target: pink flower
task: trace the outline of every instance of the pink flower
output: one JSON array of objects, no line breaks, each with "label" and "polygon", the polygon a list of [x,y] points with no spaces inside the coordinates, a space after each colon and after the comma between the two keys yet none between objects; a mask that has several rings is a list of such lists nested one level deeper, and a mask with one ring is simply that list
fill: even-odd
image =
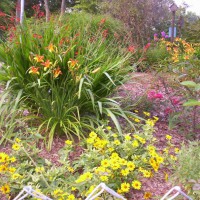
[{"label": "pink flower", "polygon": [[180,100],[176,97],[174,97],[172,98],[172,102],[175,106],[176,105],[180,104]]},{"label": "pink flower", "polygon": [[173,110],[172,109],[168,107],[168,109],[167,107],[164,111],[164,113],[167,115],[173,112]]},{"label": "pink flower", "polygon": [[161,93],[157,93],[156,91],[152,90],[153,91],[149,91],[148,96],[149,99],[160,99],[164,98],[163,94]]},{"label": "pink flower", "polygon": [[163,98],[163,94],[162,93],[158,93],[154,95],[154,98],[157,99],[162,99]]}]

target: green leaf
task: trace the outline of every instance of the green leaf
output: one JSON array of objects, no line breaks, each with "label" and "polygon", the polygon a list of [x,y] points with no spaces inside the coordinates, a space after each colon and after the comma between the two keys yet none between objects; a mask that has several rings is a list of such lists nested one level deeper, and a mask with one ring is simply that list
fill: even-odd
[{"label": "green leaf", "polygon": [[81,96],[82,87],[84,80],[84,78],[81,78],[79,85],[78,98],[79,100]]},{"label": "green leaf", "polygon": [[195,82],[191,81],[185,81],[181,82],[181,85],[189,87],[196,87],[197,84]]},{"label": "green leaf", "polygon": [[112,110],[106,109],[107,112],[111,118],[115,125],[120,135],[121,134],[122,136],[122,132],[119,122],[116,117],[113,113],[113,112],[110,111]]},{"label": "green leaf", "polygon": [[98,101],[99,110],[102,115],[102,102]]},{"label": "green leaf", "polygon": [[193,99],[191,99],[189,100],[182,105],[184,106],[200,106],[200,101]]}]

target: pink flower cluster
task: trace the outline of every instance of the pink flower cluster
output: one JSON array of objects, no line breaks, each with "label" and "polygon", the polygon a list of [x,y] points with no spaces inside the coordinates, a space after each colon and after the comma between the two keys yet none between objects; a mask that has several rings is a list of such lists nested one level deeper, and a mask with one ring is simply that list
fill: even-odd
[{"label": "pink flower cluster", "polygon": [[163,99],[164,97],[162,93],[158,92],[157,92],[154,90],[150,91],[148,93],[148,98],[151,99]]}]

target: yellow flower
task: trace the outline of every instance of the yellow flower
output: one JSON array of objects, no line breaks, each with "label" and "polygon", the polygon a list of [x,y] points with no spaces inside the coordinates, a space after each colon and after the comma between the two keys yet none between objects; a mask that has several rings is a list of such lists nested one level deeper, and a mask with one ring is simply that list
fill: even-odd
[{"label": "yellow flower", "polygon": [[138,123],[141,121],[140,119],[136,118],[134,118],[134,121]]},{"label": "yellow flower", "polygon": [[16,173],[15,172],[12,176],[12,179],[15,180],[22,177],[20,174]]},{"label": "yellow flower", "polygon": [[148,119],[146,122],[146,124],[152,127],[155,125],[155,120]]},{"label": "yellow flower", "polygon": [[175,148],[174,150],[177,155],[180,151],[180,149],[179,148]]},{"label": "yellow flower", "polygon": [[63,194],[63,190],[62,190],[58,188],[59,189],[54,190],[53,193],[55,196],[59,196],[59,195]]},{"label": "yellow flower", "polygon": [[126,141],[130,141],[131,140],[131,136],[130,135],[126,135],[124,136]]},{"label": "yellow flower", "polygon": [[135,113],[138,113],[138,110],[134,110]]},{"label": "yellow flower", "polygon": [[143,170],[142,172],[144,177],[148,178],[151,177],[151,172],[147,171],[148,170]]},{"label": "yellow flower", "polygon": [[111,158],[119,158],[119,157],[118,153],[114,152],[111,154]]},{"label": "yellow flower", "polygon": [[89,189],[85,194],[87,196],[88,195],[94,190],[95,186],[96,185],[91,185]]},{"label": "yellow flower", "polygon": [[140,145],[139,144],[137,140],[133,140],[132,145],[135,149],[136,148]]},{"label": "yellow flower", "polygon": [[144,110],[143,114],[147,116],[150,116],[150,113],[149,112],[145,112]]},{"label": "yellow flower", "polygon": [[112,128],[109,126],[106,127],[107,130],[111,130]]},{"label": "yellow flower", "polygon": [[3,163],[8,161],[9,160],[9,156],[5,153],[1,152],[0,155],[0,163]]},{"label": "yellow flower", "polygon": [[111,166],[110,165],[110,163],[108,159],[105,159],[101,161],[101,166],[106,168],[107,167]]},{"label": "yellow flower", "polygon": [[65,143],[67,145],[72,145],[72,141],[70,140],[66,140]]},{"label": "yellow flower", "polygon": [[44,167],[36,167],[35,170],[37,173],[41,173],[45,171]]},{"label": "yellow flower", "polygon": [[152,168],[153,168],[155,172],[157,172],[159,168],[159,164],[155,162],[156,163],[152,164]]},{"label": "yellow flower", "polygon": [[150,199],[152,196],[153,195],[149,192],[145,192],[144,197],[144,199]]},{"label": "yellow flower", "polygon": [[16,143],[20,143],[22,141],[18,138],[16,138],[15,141]]},{"label": "yellow flower", "polygon": [[14,143],[12,146],[12,149],[16,151],[20,149],[20,145],[18,143]]},{"label": "yellow flower", "polygon": [[89,134],[89,138],[90,137],[95,139],[97,136],[97,134],[93,131]]},{"label": "yellow flower", "polygon": [[74,173],[74,169],[72,167],[68,166],[67,168],[69,172]]},{"label": "yellow flower", "polygon": [[133,162],[129,161],[127,164],[127,168],[131,171],[133,171],[135,168],[135,164]]},{"label": "yellow flower", "polygon": [[130,188],[130,184],[125,182],[126,183],[122,183],[121,186],[121,191],[125,193],[129,192]]},{"label": "yellow flower", "polygon": [[120,159],[120,164],[123,165],[127,165],[127,161],[124,159]]},{"label": "yellow flower", "polygon": [[129,169],[127,167],[126,169],[122,169],[121,172],[122,176],[127,176],[129,173]]},{"label": "yellow flower", "polygon": [[72,194],[70,194],[67,198],[67,200],[74,200],[75,198],[76,197]]},{"label": "yellow flower", "polygon": [[132,187],[137,190],[140,190],[142,185],[140,181],[136,180],[132,182]]},{"label": "yellow flower", "polygon": [[74,182],[79,183],[92,179],[93,175],[91,174],[93,173],[87,172],[79,176],[79,178]]},{"label": "yellow flower", "polygon": [[108,181],[108,177],[104,175],[105,176],[100,176],[100,180],[104,182],[107,182]]},{"label": "yellow flower", "polygon": [[159,120],[159,118],[155,116],[153,116],[154,120],[157,121]]},{"label": "yellow flower", "polygon": [[12,167],[11,167],[7,169],[9,170],[8,171],[12,174],[16,171],[16,168]]},{"label": "yellow flower", "polygon": [[12,163],[16,161],[16,158],[14,156],[9,159]]},{"label": "yellow flower", "polygon": [[172,136],[170,135],[166,135],[166,139],[170,141],[172,138]]},{"label": "yellow flower", "polygon": [[10,186],[8,184],[4,184],[6,185],[3,185],[0,189],[3,194],[8,194],[10,191]]},{"label": "yellow flower", "polygon": [[7,165],[0,165],[0,172],[4,172],[8,171],[8,169]]},{"label": "yellow flower", "polygon": [[86,142],[89,144],[93,144],[94,142],[94,138],[87,138]]},{"label": "yellow flower", "polygon": [[122,143],[118,140],[114,140],[114,142],[112,142],[116,145],[120,145]]},{"label": "yellow flower", "polygon": [[159,163],[160,164],[164,162],[164,158],[163,158],[159,156],[157,156],[156,159],[157,163]]}]

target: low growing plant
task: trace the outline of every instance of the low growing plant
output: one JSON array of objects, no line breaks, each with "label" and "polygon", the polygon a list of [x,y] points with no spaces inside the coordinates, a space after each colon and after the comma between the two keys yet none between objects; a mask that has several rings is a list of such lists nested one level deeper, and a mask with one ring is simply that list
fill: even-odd
[{"label": "low growing plant", "polygon": [[[8,154],[0,152],[0,171],[1,177],[0,189],[2,193],[8,197],[14,197],[24,186],[29,185],[38,191],[54,199],[85,199],[99,183],[104,182],[110,187],[126,197],[129,198],[133,191],[141,191],[145,196],[147,191],[143,189],[143,185],[146,179],[151,179],[162,167],[169,156],[167,152],[161,154],[157,149],[155,145],[156,141],[152,134],[154,125],[158,118],[147,119],[145,124],[141,125],[141,130],[133,133],[129,133],[121,136],[116,132],[112,131],[111,127],[100,127],[96,130],[90,133],[89,137],[79,143],[78,146],[70,140],[65,140],[65,146],[59,152],[60,156],[59,160],[60,164],[56,165],[45,159],[38,157],[39,150],[35,145],[34,133],[28,140],[21,140],[17,138],[12,142],[12,151]],[[82,151],[81,155],[76,154],[77,148]],[[167,135],[167,141],[171,140],[172,136]]]}]

